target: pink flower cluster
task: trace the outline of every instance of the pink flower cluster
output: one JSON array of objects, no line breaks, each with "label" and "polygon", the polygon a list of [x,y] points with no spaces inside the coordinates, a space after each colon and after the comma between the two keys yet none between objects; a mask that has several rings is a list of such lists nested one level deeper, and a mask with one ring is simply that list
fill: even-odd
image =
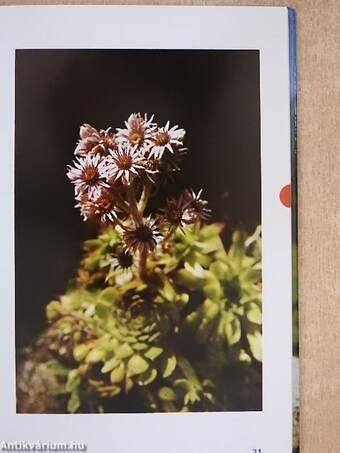
[{"label": "pink flower cluster", "polygon": [[123,229],[124,249],[133,252],[138,251],[142,256],[154,250],[160,241],[178,228],[183,228],[186,224],[201,223],[208,219],[210,211],[207,207],[207,202],[201,198],[202,189],[197,194],[191,189],[187,189],[177,198],[168,199],[164,208],[154,216],[145,217],[144,212],[150,197],[158,185],[171,174],[180,169],[180,161],[186,150],[183,146],[185,130],[176,125],[171,127],[169,121],[163,126],[158,126],[153,117],[134,113],[129,116],[124,128],[98,130],[87,123],[80,127],[80,138],[74,151],[75,157],[73,164],[68,166],[67,176],[74,186],[76,205],[79,209],[84,220],[95,218],[101,222],[118,225]]}]

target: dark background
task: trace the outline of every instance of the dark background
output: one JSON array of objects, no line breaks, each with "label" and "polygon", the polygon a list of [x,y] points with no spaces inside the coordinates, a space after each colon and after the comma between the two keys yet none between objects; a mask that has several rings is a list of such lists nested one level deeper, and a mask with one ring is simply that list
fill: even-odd
[{"label": "dark background", "polygon": [[[166,190],[174,194],[191,185],[195,190],[203,188],[203,193],[213,211],[213,220],[226,221],[225,240],[229,239],[233,227],[242,226],[250,231],[261,222],[260,126],[260,106],[259,55],[257,51],[227,51],[61,50],[17,50],[16,55],[15,213],[16,217],[16,346],[29,345],[43,327],[45,304],[64,292],[70,279],[74,276],[81,254],[81,244],[83,240],[96,234],[94,228],[82,222],[78,211],[74,209],[73,189],[65,174],[66,165],[71,163],[81,123],[87,122],[98,128],[121,127],[131,112],[155,113],[157,122],[162,126],[167,120],[187,130],[185,145],[190,149],[183,163],[183,171]],[[158,201],[166,194],[162,191]]]}]

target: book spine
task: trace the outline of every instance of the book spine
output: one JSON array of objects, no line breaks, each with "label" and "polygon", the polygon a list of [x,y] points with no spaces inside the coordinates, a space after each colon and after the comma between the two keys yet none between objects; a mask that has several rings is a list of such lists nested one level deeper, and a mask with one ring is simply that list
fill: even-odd
[{"label": "book spine", "polygon": [[293,343],[292,347],[293,351],[292,367],[293,399],[293,453],[299,453],[299,337],[298,328],[299,324],[298,307],[298,233],[297,224],[298,226],[297,206],[297,64],[296,41],[296,14],[294,9],[288,7],[289,45],[289,60],[290,82],[290,111],[291,133],[291,188],[292,230],[292,283],[293,337]]}]

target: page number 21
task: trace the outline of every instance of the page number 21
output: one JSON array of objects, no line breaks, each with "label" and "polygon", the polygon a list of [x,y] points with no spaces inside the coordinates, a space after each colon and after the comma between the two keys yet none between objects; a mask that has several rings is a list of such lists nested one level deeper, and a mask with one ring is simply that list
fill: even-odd
[{"label": "page number 21", "polygon": [[252,453],[262,453],[262,449],[260,448],[253,448],[252,451]]}]

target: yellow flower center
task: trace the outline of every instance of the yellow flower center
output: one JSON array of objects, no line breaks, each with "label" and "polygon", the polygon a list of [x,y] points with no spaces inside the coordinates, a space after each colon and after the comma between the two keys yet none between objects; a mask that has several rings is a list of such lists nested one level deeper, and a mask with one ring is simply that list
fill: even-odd
[{"label": "yellow flower center", "polygon": [[139,145],[143,142],[144,138],[144,135],[142,131],[132,131],[129,135],[129,141],[134,145]]}]

